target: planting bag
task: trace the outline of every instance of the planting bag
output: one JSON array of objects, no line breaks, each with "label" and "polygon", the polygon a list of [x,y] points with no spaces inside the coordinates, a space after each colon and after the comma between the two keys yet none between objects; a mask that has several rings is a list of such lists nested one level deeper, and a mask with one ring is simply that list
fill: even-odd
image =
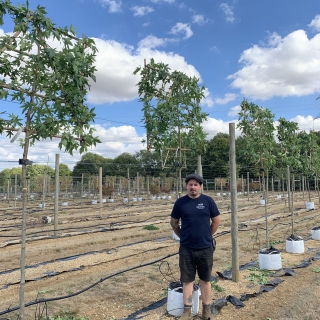
[{"label": "planting bag", "polygon": [[303,240],[303,238],[299,236],[296,236],[292,234],[285,240],[292,241],[299,241]]}]

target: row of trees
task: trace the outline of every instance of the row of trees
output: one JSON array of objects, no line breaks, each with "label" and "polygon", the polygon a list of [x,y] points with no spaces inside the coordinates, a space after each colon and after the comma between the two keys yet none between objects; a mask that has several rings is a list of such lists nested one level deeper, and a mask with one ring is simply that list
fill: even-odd
[{"label": "row of trees", "polygon": [[[269,145],[263,142],[263,136],[252,132],[250,138],[249,131],[236,139],[236,153],[238,177],[244,176],[246,179],[248,171],[251,178],[259,178],[262,173],[262,168],[268,171],[268,175],[278,179],[287,176],[287,165],[297,174],[303,174],[307,176],[320,174],[319,152],[320,148],[320,132],[298,132],[298,127],[296,123],[280,119],[277,129],[278,141],[276,141],[273,130],[269,135],[270,139]],[[108,158],[92,153],[85,153],[71,171],[66,164],[59,164],[59,176],[73,176],[75,180],[81,181],[82,176],[99,175],[99,167],[103,167],[103,176],[128,176],[128,168],[130,177],[134,177],[138,174],[142,176],[167,177],[177,177],[177,169],[173,158],[172,163],[167,163],[168,168],[162,169],[162,159],[158,153],[142,150],[134,154],[124,153],[113,159]],[[206,152],[202,157],[203,177],[209,179],[220,177],[229,178],[229,135],[224,133],[218,133],[215,137],[207,141]],[[27,167],[27,176],[32,177],[46,174],[54,177],[54,169],[45,165],[33,165]],[[21,175],[21,168],[13,168],[0,171],[0,184],[3,184],[6,179]],[[197,170],[197,156],[190,154],[187,158],[187,169],[183,169],[181,173],[186,174]],[[292,134],[290,130],[286,129],[286,125],[295,129],[296,133]],[[251,140],[257,136],[256,142]],[[266,130],[262,131],[266,135]]]}]

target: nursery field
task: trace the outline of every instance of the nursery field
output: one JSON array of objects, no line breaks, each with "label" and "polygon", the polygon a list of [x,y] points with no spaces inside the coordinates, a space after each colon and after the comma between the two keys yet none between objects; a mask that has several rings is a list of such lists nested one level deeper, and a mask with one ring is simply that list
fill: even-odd
[{"label": "nursery field", "polygon": [[[74,319],[106,320],[133,319],[175,319],[167,311],[167,291],[169,283],[179,280],[178,255],[179,242],[173,238],[169,221],[174,199],[149,200],[144,198],[139,202],[124,203],[122,199],[117,199],[112,203],[92,205],[90,200],[74,199],[59,210],[59,226],[58,235],[54,236],[53,223],[43,224],[43,216],[53,217],[53,203],[47,202],[45,209],[39,208],[39,202],[36,198],[28,202],[27,228],[25,301],[31,305],[25,308],[26,319],[44,319],[47,315],[56,318],[60,314],[75,315]],[[240,266],[251,262],[251,267],[240,270],[240,281],[236,283],[217,275],[231,269],[232,257],[230,228],[231,224],[230,197],[209,193],[215,200],[221,213],[221,225],[216,235],[217,247],[214,257],[212,292],[213,303],[220,298],[231,296],[238,298],[245,294],[251,294],[250,299],[243,301],[244,307],[238,308],[229,301],[221,310],[215,319],[259,319],[283,320],[288,319],[320,319],[320,260],[314,258],[320,250],[320,241],[311,239],[311,228],[320,225],[319,201],[316,193],[312,194],[315,210],[306,209],[307,194],[294,193],[294,234],[303,237],[305,250],[302,254],[286,253],[286,238],[291,235],[291,216],[286,197],[277,198],[276,193],[269,193],[268,207],[269,236],[272,245],[281,251],[282,268],[292,268],[291,272],[285,269],[275,272],[267,272],[258,268],[258,251],[266,246],[265,207],[259,204],[260,194],[238,195],[238,206]],[[18,200],[15,204],[0,200],[0,319],[17,319],[18,311],[4,312],[19,305],[19,272],[21,221],[21,204]],[[270,283],[276,279],[280,280],[272,291],[258,294],[262,284]],[[309,266],[301,267],[303,261],[309,262]],[[201,314],[201,298],[199,314]]]}]

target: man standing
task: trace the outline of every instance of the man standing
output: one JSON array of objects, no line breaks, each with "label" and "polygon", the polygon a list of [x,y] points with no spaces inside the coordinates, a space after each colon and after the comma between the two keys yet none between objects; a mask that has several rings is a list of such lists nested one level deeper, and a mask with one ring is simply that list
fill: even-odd
[{"label": "man standing", "polygon": [[[180,277],[183,287],[184,311],[180,319],[185,320],[192,319],[191,311],[193,288],[196,272],[197,272],[200,279],[200,285],[203,307],[202,318],[206,320],[212,320],[213,316],[210,310],[211,294],[211,275],[213,263],[213,254],[215,247],[215,242],[212,236],[217,230],[220,224],[220,214],[215,202],[211,197],[201,194],[201,187],[203,183],[203,178],[196,174],[190,174],[185,178],[187,193],[188,194],[176,200],[171,215],[171,219],[170,223],[173,230],[180,239],[179,257]],[[178,223],[181,218],[181,229]]]}]

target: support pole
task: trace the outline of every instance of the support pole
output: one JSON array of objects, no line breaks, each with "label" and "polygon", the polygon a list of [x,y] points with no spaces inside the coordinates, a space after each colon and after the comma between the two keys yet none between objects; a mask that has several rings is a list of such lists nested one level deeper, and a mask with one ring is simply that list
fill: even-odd
[{"label": "support pole", "polygon": [[45,206],[45,202],[46,190],[46,170],[45,168],[43,175],[43,181],[42,196],[42,208],[44,211]]},{"label": "support pole", "polygon": [[229,153],[230,171],[230,181],[231,203],[231,229],[232,251],[232,282],[239,282],[239,259],[238,236],[238,226],[237,189],[236,165],[235,148],[235,123],[229,123],[229,129],[230,149]]},{"label": "support pole", "polygon": [[17,174],[15,174],[15,183],[14,194],[15,192],[14,198],[15,196],[14,201],[14,207],[16,207],[17,193]]},{"label": "support pole", "polygon": [[[197,172],[200,177],[203,177],[202,166],[202,162],[201,155],[198,155],[197,158]],[[203,185],[201,185],[201,191],[203,194]]]},{"label": "support pole", "polygon": [[288,165],[287,168],[287,190],[288,198],[289,212],[291,212],[292,203],[291,202],[291,192],[290,188],[291,190],[290,185],[290,169]]},{"label": "support pole", "polygon": [[99,167],[99,194],[100,210],[100,215],[102,218],[102,167]]},{"label": "support pole", "polygon": [[60,185],[59,180],[59,154],[56,154],[55,161],[55,186],[54,205],[54,235],[57,236],[58,228],[58,214],[59,196],[59,189]]},{"label": "support pole", "polygon": [[249,190],[250,192],[249,188],[250,190],[249,185],[250,181],[249,180],[249,172],[247,172],[247,189],[248,201],[249,203]]}]

